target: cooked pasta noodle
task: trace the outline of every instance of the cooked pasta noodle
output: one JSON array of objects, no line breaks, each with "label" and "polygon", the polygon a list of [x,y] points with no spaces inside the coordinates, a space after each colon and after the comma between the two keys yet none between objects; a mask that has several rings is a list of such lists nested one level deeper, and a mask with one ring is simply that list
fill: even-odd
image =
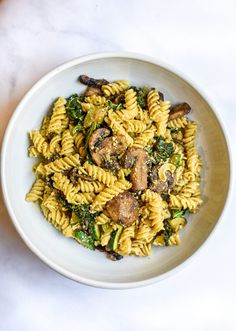
[{"label": "cooked pasta noodle", "polygon": [[47,132],[48,134],[52,133],[56,133],[58,134],[62,132],[63,128],[62,122],[66,119],[66,108],[65,110],[66,101],[64,98],[60,97],[55,103],[53,109],[52,115],[50,119],[50,121],[47,128]]}]

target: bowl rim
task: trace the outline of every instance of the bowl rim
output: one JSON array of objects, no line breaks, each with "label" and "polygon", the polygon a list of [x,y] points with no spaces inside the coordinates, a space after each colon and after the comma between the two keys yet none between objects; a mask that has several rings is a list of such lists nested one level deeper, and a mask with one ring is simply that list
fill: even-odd
[{"label": "bowl rim", "polygon": [[[40,78],[26,93],[16,107],[8,123],[3,139],[1,155],[1,178],[3,197],[6,206],[10,217],[17,231],[30,250],[34,252],[40,259],[50,267],[62,275],[73,280],[86,285],[107,289],[126,289],[140,287],[149,285],[173,275],[178,271],[182,270],[185,266],[191,262],[203,248],[216,231],[224,216],[229,207],[232,196],[232,186],[234,174],[232,168],[232,155],[228,135],[223,121],[215,105],[201,89],[197,84],[184,73],[172,66],[156,58],[143,54],[131,52],[98,52],[75,58],[60,65],[51,70]],[[8,194],[7,183],[5,173],[7,167],[6,162],[7,148],[12,129],[15,124],[17,118],[27,102],[35,92],[49,80],[59,73],[69,68],[82,63],[103,58],[122,58],[147,62],[154,65],[157,65],[175,74],[185,81],[195,89],[208,104],[211,108],[219,124],[225,139],[229,163],[229,181],[228,190],[223,208],[219,217],[215,225],[206,239],[191,255],[178,265],[166,272],[160,275],[148,278],[144,280],[132,282],[111,282],[92,280],[75,274],[58,265],[41,252],[27,236],[22,229],[20,223],[18,223],[17,216],[14,214]]]}]

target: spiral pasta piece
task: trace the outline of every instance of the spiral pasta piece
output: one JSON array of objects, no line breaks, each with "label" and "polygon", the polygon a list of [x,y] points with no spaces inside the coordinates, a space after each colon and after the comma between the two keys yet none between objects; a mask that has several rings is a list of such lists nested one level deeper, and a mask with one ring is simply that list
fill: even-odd
[{"label": "spiral pasta piece", "polygon": [[29,193],[26,194],[26,201],[36,202],[40,200],[42,200],[43,195],[45,186],[45,182],[43,180],[39,179],[37,179],[33,185]]},{"label": "spiral pasta piece", "polygon": [[28,156],[32,158],[34,157],[34,158],[39,156],[40,154],[34,146],[30,146],[28,149]]},{"label": "spiral pasta piece", "polygon": [[168,101],[160,101],[160,105],[159,114],[157,117],[156,126],[157,126],[157,130],[156,135],[158,136],[162,136],[164,137],[166,133],[168,119],[169,115],[170,107],[170,102]]},{"label": "spiral pasta piece", "polygon": [[104,205],[114,197],[118,195],[126,190],[130,189],[132,185],[131,183],[125,180],[122,179],[117,181],[111,186],[106,188],[97,195],[94,201],[91,206],[91,209],[95,211],[100,211],[102,210]]},{"label": "spiral pasta piece", "polygon": [[141,133],[138,137],[135,138],[133,145],[133,147],[142,148],[143,148],[149,144],[152,143],[156,130],[154,126],[152,126],[148,129],[147,129]]},{"label": "spiral pasta piece", "polygon": [[41,206],[43,206],[47,208],[51,212],[58,209],[59,207],[59,203],[57,197],[56,191],[54,190],[53,189],[50,193],[45,196],[44,196]]},{"label": "spiral pasta piece", "polygon": [[200,173],[201,169],[201,162],[197,150],[195,146],[195,142],[197,131],[197,127],[196,123],[191,122],[190,121],[185,128],[183,142],[184,140],[184,145],[186,152],[187,160],[187,164],[190,171],[197,175]]},{"label": "spiral pasta piece", "polygon": [[146,124],[144,123],[140,120],[129,120],[131,121],[124,122],[123,127],[124,125],[125,130],[128,132],[141,133],[146,130]]},{"label": "spiral pasta piece", "polygon": [[188,121],[186,117],[181,117],[168,121],[168,127],[170,128],[174,128],[175,130],[175,128],[179,129],[180,128],[184,128],[188,123]]},{"label": "spiral pasta piece", "polygon": [[96,223],[100,225],[105,224],[106,224],[110,223],[111,219],[103,213],[100,214],[100,215],[96,217]]},{"label": "spiral pasta piece", "polygon": [[61,139],[61,135],[55,135],[51,140],[49,144],[49,151],[52,155],[55,154],[59,153],[61,148],[60,145]]},{"label": "spiral pasta piece", "polygon": [[90,163],[86,162],[84,163],[84,167],[90,177],[91,177],[95,180],[97,180],[102,183],[108,186],[110,186],[114,185],[114,184],[117,179],[114,175],[107,171],[97,166],[89,164]]},{"label": "spiral pasta piece", "polygon": [[147,110],[143,110],[139,105],[138,110],[139,108],[138,114],[136,118],[141,121],[147,125],[150,125],[152,121],[149,116],[149,112]]},{"label": "spiral pasta piece", "polygon": [[146,224],[141,222],[139,225],[137,232],[136,238],[139,242],[146,243],[150,243],[153,239],[156,233],[150,226]]},{"label": "spiral pasta piece", "polygon": [[78,133],[74,136],[74,144],[77,150],[79,150],[79,148],[83,145],[84,139],[84,134],[80,132]]},{"label": "spiral pasta piece", "polygon": [[153,121],[157,122],[159,119],[160,110],[159,95],[156,89],[152,89],[148,94],[147,99],[148,110],[150,115],[150,117]]},{"label": "spiral pasta piece", "polygon": [[153,199],[148,202],[148,206],[150,213],[149,218],[151,222],[151,226],[154,231],[158,232],[164,229],[164,222],[163,224],[164,219],[162,203],[162,200],[159,194],[158,198]]},{"label": "spiral pasta piece", "polygon": [[39,131],[35,130],[32,131],[31,130],[29,134],[32,141],[33,145],[38,152],[39,153],[46,158],[50,158],[51,156],[50,149],[49,151],[49,146],[45,139],[41,134]]},{"label": "spiral pasta piece", "polygon": [[116,111],[116,114],[123,120],[130,120],[135,118],[138,114],[139,108],[138,110],[137,97],[136,92],[131,88],[125,92],[125,109],[118,111]]},{"label": "spiral pasta piece", "polygon": [[151,254],[152,249],[151,247],[151,243],[143,243],[137,240],[134,240],[132,243],[131,253],[130,253],[131,255],[142,256],[150,256]]},{"label": "spiral pasta piece", "polygon": [[61,144],[62,146],[60,154],[65,156],[67,155],[74,154],[74,139],[69,130],[65,130],[62,135],[62,136]]},{"label": "spiral pasta piece", "polygon": [[149,189],[146,189],[142,195],[141,198],[143,202],[149,202],[154,199],[158,199],[159,198],[159,194]]},{"label": "spiral pasta piece", "polygon": [[103,233],[101,235],[100,242],[101,246],[106,246],[108,243],[111,237],[111,232],[112,234],[113,228],[111,226],[107,226],[106,229],[103,227]]},{"label": "spiral pasta piece", "polygon": [[118,94],[122,92],[128,88],[129,82],[126,80],[118,80],[114,82],[109,84],[105,85],[102,86],[102,90],[105,96],[108,97],[112,95]]},{"label": "spiral pasta piece", "polygon": [[85,97],[85,102],[88,103],[98,106],[105,106],[107,104],[107,100],[106,97],[102,96],[100,96],[93,94],[95,95],[88,96],[90,97]]},{"label": "spiral pasta piece", "polygon": [[135,236],[135,227],[136,226],[132,225],[130,227],[124,228],[119,239],[118,244],[117,252],[123,256],[128,255],[131,253],[132,245],[132,240]]},{"label": "spiral pasta piece", "polygon": [[54,161],[49,163],[44,166],[43,167],[47,175],[49,175],[53,173],[69,170],[73,168],[74,167],[78,167],[80,164],[78,153],[73,155],[69,155],[59,159],[57,159]]},{"label": "spiral pasta piece", "polygon": [[170,194],[170,206],[171,208],[175,208],[182,209],[180,208],[187,209],[191,212],[195,212],[202,203],[202,200],[200,196],[192,197],[186,197],[182,195],[178,194],[179,195],[174,195]]},{"label": "spiral pasta piece", "polygon": [[59,209],[55,209],[51,211],[46,207],[45,206],[41,206],[41,209],[44,215],[49,222],[50,223],[58,230],[63,233],[64,236],[68,237],[72,237],[73,231],[73,230],[70,224],[70,220],[68,216],[62,211]]},{"label": "spiral pasta piece", "polygon": [[196,195],[196,193],[199,193],[199,188],[200,184],[199,183],[195,181],[190,181],[192,182],[188,182],[182,189],[181,188],[180,195],[186,197],[190,197],[194,195]]},{"label": "spiral pasta piece", "polygon": [[87,181],[79,179],[77,184],[76,186],[76,190],[79,191],[88,193],[92,192],[97,193],[103,190],[105,185],[99,182],[95,182]]},{"label": "spiral pasta piece", "polygon": [[119,121],[115,115],[113,111],[110,110],[108,113],[108,115],[105,119],[105,120],[109,126],[112,130],[114,134],[119,135],[124,135],[128,145],[131,146],[132,146],[133,142],[133,138],[127,133],[125,129]]},{"label": "spiral pasta piece", "polygon": [[60,173],[55,173],[52,178],[54,182],[53,184],[55,188],[61,191],[62,191],[66,198],[66,199],[69,203],[76,204],[91,203],[95,197],[94,193],[77,193],[76,187],[72,184],[68,178]]},{"label": "spiral pasta piece", "polygon": [[50,121],[50,117],[47,115],[45,116],[44,117],[40,128],[40,132],[43,137],[46,137],[47,135],[48,128]]},{"label": "spiral pasta piece", "polygon": [[63,97],[59,97],[55,103],[54,104],[52,115],[47,129],[47,134],[53,133],[57,133],[57,134],[61,133],[63,129],[62,122],[66,118],[67,118],[66,114],[66,110],[65,105],[66,105],[66,101]]}]

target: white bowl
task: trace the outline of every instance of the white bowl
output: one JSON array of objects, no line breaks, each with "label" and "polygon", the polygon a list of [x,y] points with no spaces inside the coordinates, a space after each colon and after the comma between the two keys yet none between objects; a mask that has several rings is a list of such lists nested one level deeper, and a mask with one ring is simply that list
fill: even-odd
[{"label": "white bowl", "polygon": [[[50,72],[34,85],[19,104],[12,117],[5,135],[2,151],[2,166],[1,173],[4,198],[10,215],[18,232],[31,250],[41,259],[57,271],[74,280],[90,285],[107,288],[128,288],[146,285],[164,278],[184,264],[199,249],[209,236],[217,223],[225,206],[230,186],[230,158],[224,131],[212,107],[206,99],[192,83],[174,70],[146,56],[127,53],[106,53],[86,56],[76,59],[64,64]],[[64,237],[45,221],[37,205],[25,202],[25,196],[34,181],[34,175],[31,169],[33,162],[27,155],[28,139],[27,132],[32,129],[37,129],[51,102],[59,96],[68,96],[73,93],[83,91],[85,87],[78,83],[77,79],[80,74],[86,74],[93,77],[104,78],[109,80],[128,79],[132,85],[146,85],[155,86],[164,93],[166,99],[175,102],[187,101],[193,109],[191,117],[199,123],[199,135],[198,142],[200,153],[203,158],[203,195],[204,203],[199,212],[193,216],[181,233],[181,245],[176,247],[154,248],[152,256],[146,258],[128,257],[116,262],[111,261],[98,251],[91,251],[79,245],[73,240]]]}]

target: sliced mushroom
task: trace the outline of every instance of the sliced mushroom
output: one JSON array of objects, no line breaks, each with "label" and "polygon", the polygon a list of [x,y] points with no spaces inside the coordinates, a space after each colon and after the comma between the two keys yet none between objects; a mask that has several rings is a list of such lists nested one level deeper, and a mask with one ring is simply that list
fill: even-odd
[{"label": "sliced mushroom", "polygon": [[125,136],[121,135],[112,136],[108,137],[111,131],[105,128],[101,128],[94,131],[89,140],[89,147],[92,158],[97,165],[102,166],[106,168],[109,168],[115,171],[119,168],[118,157],[124,153],[127,147],[126,142]]},{"label": "sliced mushroom", "polygon": [[90,86],[94,86],[101,87],[103,85],[109,84],[109,82],[107,80],[103,79],[97,79],[91,78],[85,75],[80,75],[79,78],[79,80],[82,84]]},{"label": "sliced mushroom", "polygon": [[169,171],[166,171],[166,175],[168,187],[168,189],[172,190],[176,183],[176,174]]},{"label": "sliced mushroom", "polygon": [[162,181],[159,179],[154,181],[150,184],[149,188],[153,191],[159,193],[163,192],[167,192],[168,190],[168,183],[166,181]]},{"label": "sliced mushroom", "polygon": [[162,165],[158,164],[154,166],[153,166],[149,174],[149,181],[152,182],[158,179],[158,171],[161,166]]},{"label": "sliced mushroom", "polygon": [[123,161],[125,169],[126,168],[131,168],[132,170],[131,169],[130,179],[132,183],[132,187],[131,190],[133,191],[137,191],[146,189],[148,184],[147,180],[148,174],[148,156],[145,150],[144,150],[140,148],[130,147],[132,148],[129,148],[124,157],[124,161]]},{"label": "sliced mushroom", "polygon": [[184,103],[179,104],[173,107],[170,112],[169,115],[169,120],[172,120],[183,116],[189,113],[191,109],[190,105],[188,103],[184,102]]},{"label": "sliced mushroom", "polygon": [[125,95],[123,94],[119,94],[119,95],[115,97],[114,102],[115,104],[119,104],[122,103],[122,105],[125,101]]},{"label": "sliced mushroom", "polygon": [[149,187],[152,191],[159,193],[164,193],[168,191],[169,190],[173,189],[176,183],[176,177],[175,173],[169,172],[171,171],[166,171],[165,176],[166,174],[166,181],[164,181],[158,178],[158,171],[160,167],[161,166],[157,165],[155,166],[154,166],[149,175],[150,184]]},{"label": "sliced mushroom", "polygon": [[121,260],[123,257],[123,256],[119,254],[114,251],[108,251],[106,246],[103,246],[99,245],[95,248],[102,252],[105,252],[107,256],[107,258],[111,259],[113,261]]},{"label": "sliced mushroom", "polygon": [[105,138],[109,136],[111,132],[109,129],[105,128],[99,128],[94,131],[90,137],[89,141],[90,153],[95,152],[101,148],[101,144],[104,139]]},{"label": "sliced mushroom", "polygon": [[94,95],[102,95],[102,92],[100,88],[95,86],[88,86],[86,90],[84,95],[87,97]]},{"label": "sliced mushroom", "polygon": [[135,198],[132,193],[128,192],[124,192],[115,197],[106,204],[106,210],[108,214],[113,221],[117,223],[120,223],[125,226],[128,226],[134,222],[138,217],[138,202]]},{"label": "sliced mushroom", "polygon": [[164,94],[162,92],[158,91],[159,97],[160,100],[163,101],[164,101]]}]

